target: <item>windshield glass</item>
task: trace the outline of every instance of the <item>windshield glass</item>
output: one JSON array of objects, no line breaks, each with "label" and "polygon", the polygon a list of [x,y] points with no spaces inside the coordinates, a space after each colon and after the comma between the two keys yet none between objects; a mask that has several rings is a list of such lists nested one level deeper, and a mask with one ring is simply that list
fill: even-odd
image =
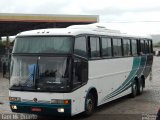
[{"label": "windshield glass", "polygon": [[69,58],[70,57],[40,57],[18,56],[14,56],[12,57],[11,66],[11,72],[10,85],[10,89],[14,90],[32,90],[51,91],[62,91],[69,90],[70,75],[70,71],[71,61]]},{"label": "windshield glass", "polygon": [[17,37],[15,40],[15,44],[13,49],[13,53],[71,53],[73,44],[73,37],[61,36],[38,36],[34,37]]}]

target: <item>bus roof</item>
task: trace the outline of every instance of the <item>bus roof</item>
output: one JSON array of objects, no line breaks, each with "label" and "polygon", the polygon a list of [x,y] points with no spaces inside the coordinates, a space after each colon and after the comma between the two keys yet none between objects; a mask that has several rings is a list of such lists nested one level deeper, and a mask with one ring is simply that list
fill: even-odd
[{"label": "bus roof", "polygon": [[151,39],[151,36],[147,36],[131,35],[124,33],[122,33],[118,30],[107,29],[105,26],[98,25],[96,22],[96,24],[80,25],[73,25],[66,28],[52,28],[44,29],[32,30],[19,33],[17,36],[48,36],[55,35],[55,36],[59,35],[66,36],[75,36],[83,34],[97,35],[114,36],[123,37],[134,38],[138,38]]}]

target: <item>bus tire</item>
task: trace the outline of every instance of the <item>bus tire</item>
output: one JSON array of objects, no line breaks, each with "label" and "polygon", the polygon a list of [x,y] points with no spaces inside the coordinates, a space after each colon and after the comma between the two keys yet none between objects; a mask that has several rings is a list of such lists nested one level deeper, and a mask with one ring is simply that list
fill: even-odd
[{"label": "bus tire", "polygon": [[132,83],[132,87],[131,91],[132,91],[130,95],[132,98],[136,97],[137,93],[137,82],[135,80],[133,84]]},{"label": "bus tire", "polygon": [[84,114],[85,116],[89,116],[93,114],[95,109],[95,101],[94,97],[92,93],[89,93],[86,98],[85,106],[85,110]]},{"label": "bus tire", "polygon": [[137,91],[138,95],[141,95],[143,92],[143,80],[141,78],[137,87]]}]

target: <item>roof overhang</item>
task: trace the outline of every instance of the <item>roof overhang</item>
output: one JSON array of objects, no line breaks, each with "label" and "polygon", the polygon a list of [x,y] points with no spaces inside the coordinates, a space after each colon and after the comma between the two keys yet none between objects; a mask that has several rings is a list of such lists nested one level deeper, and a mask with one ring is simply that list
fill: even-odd
[{"label": "roof overhang", "polygon": [[61,15],[43,14],[7,14],[1,13],[0,16],[0,36],[6,36],[15,35],[20,32],[27,30],[39,29],[46,28],[53,28],[57,27],[58,28],[67,27],[71,25],[80,24],[84,24],[95,23],[99,21],[99,16],[95,15]]}]

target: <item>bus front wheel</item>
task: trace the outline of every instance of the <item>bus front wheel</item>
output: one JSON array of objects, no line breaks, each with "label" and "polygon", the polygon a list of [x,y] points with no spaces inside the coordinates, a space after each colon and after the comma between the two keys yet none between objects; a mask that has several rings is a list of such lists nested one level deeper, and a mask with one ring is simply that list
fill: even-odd
[{"label": "bus front wheel", "polygon": [[95,101],[94,97],[92,93],[89,93],[86,98],[85,109],[85,113],[84,111],[85,116],[89,116],[92,115],[95,109]]}]

